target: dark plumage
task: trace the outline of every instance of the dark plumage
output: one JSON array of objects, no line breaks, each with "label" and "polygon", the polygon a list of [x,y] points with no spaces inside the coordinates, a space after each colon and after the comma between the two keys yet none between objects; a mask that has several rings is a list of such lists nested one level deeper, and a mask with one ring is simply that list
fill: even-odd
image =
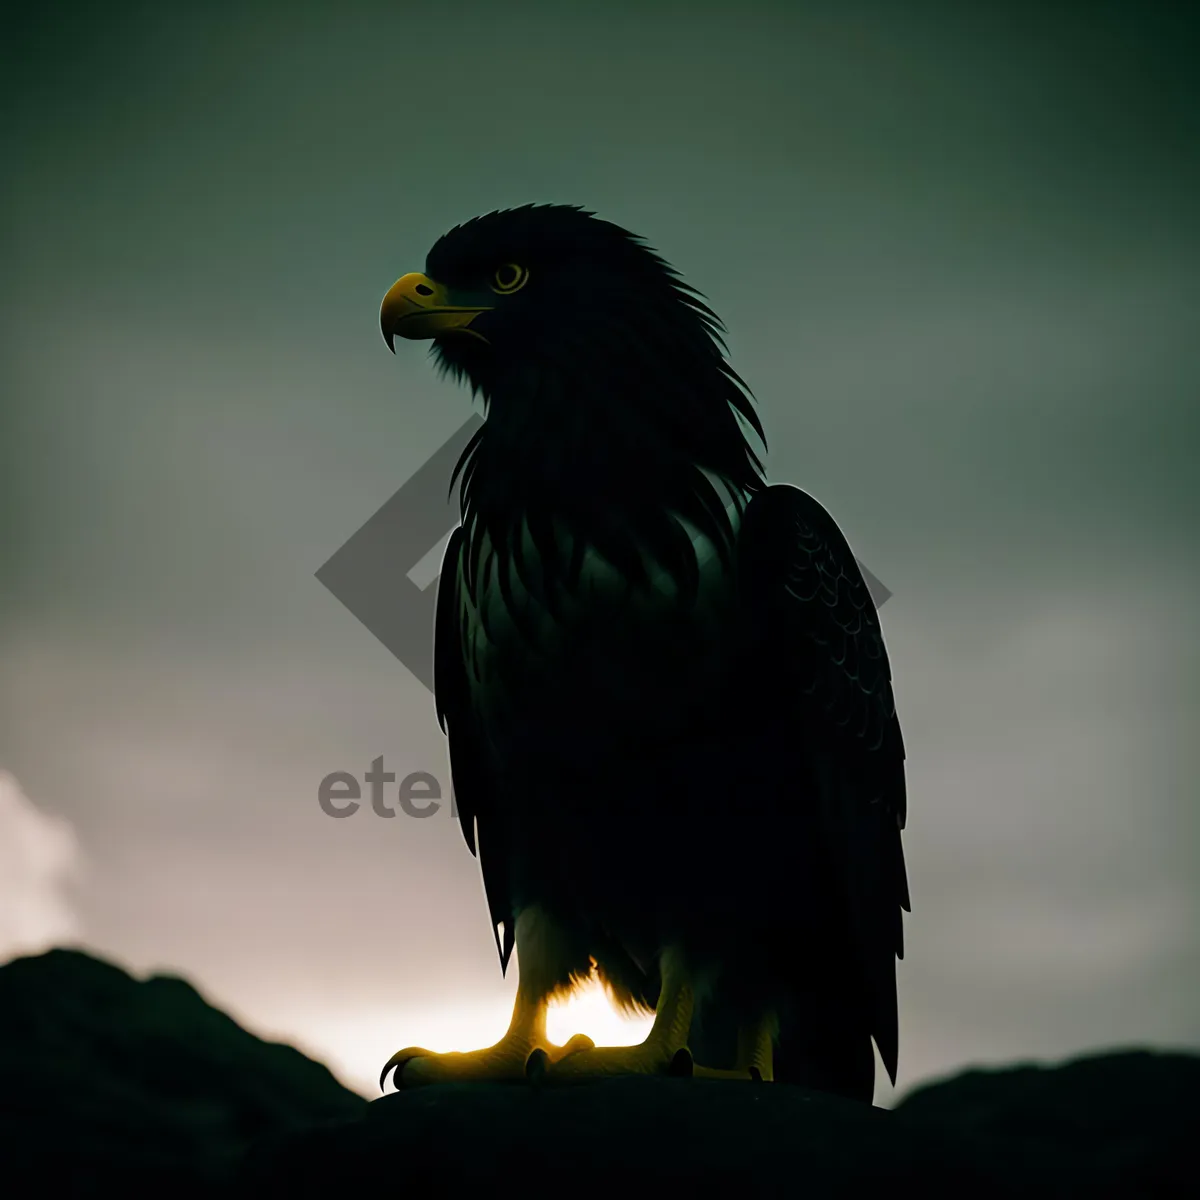
[{"label": "dark plumage", "polygon": [[432,337],[438,363],[482,395],[487,420],[462,458],[462,523],[447,547],[439,588],[435,656],[436,710],[448,736],[456,801],[468,846],[479,856],[502,965],[507,965],[522,912],[544,913],[555,931],[554,947],[516,945],[521,966],[561,989],[596,965],[620,1004],[653,1006],[660,995],[660,955],[673,947],[687,964],[697,1001],[688,1044],[700,1065],[734,1066],[737,1031],[769,1014],[778,1026],[774,1076],[870,1100],[873,1086],[872,1036],[894,1082],[897,1053],[895,958],[902,955],[901,909],[909,906],[900,834],[905,818],[904,753],[878,617],[852,553],[831,516],[799,488],[767,485],[742,425],[763,436],[745,385],[725,360],[719,320],[695,291],[634,235],[573,206],[529,206],[485,215],[450,231],[429,252],[425,276],[405,276],[388,295],[382,319],[386,336]]}]

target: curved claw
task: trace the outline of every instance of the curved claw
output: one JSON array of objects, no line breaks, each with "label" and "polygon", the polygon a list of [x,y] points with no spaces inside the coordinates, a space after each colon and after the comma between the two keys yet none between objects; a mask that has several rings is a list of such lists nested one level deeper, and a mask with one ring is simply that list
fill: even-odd
[{"label": "curved claw", "polygon": [[668,1065],[667,1074],[673,1077],[692,1077],[694,1073],[694,1059],[688,1047],[681,1047],[673,1056]]},{"label": "curved claw", "polygon": [[392,1055],[382,1069],[379,1082],[381,1092],[383,1091],[389,1073],[394,1070],[396,1072],[394,1081],[398,1091],[402,1085],[402,1076],[404,1067],[411,1059],[430,1055],[430,1051],[417,1047],[410,1047]]},{"label": "curved claw", "polygon": [[563,1046],[555,1048],[551,1054],[542,1048],[535,1048],[529,1055],[525,1064],[525,1075],[527,1080],[536,1086],[543,1082],[548,1071],[552,1069],[552,1065],[581,1052],[595,1049],[595,1043],[589,1036],[577,1032]]},{"label": "curved claw", "polygon": [[550,1062],[549,1056],[544,1049],[536,1048],[528,1056],[525,1066],[525,1075],[527,1080],[536,1087],[544,1081]]}]

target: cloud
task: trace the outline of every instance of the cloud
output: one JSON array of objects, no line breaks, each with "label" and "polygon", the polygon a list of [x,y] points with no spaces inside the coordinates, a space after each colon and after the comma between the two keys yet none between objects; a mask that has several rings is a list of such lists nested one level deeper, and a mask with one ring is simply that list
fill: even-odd
[{"label": "cloud", "polygon": [[25,794],[17,780],[10,773],[0,770],[0,962],[28,953],[38,953],[54,945],[76,939],[79,929],[76,915],[66,892],[81,864],[80,849],[72,826],[65,819],[41,812]]}]

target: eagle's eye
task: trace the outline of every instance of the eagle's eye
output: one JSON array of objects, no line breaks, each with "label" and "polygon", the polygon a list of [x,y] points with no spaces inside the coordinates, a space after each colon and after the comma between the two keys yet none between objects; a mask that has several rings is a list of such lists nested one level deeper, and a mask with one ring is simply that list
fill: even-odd
[{"label": "eagle's eye", "polygon": [[527,269],[515,263],[509,263],[499,267],[495,272],[489,286],[494,291],[500,294],[507,294],[517,291],[526,284],[529,274]]}]

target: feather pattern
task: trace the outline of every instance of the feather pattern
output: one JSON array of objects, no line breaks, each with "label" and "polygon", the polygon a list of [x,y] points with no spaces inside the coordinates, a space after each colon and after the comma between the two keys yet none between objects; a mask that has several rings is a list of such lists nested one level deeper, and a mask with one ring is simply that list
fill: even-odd
[{"label": "feather pattern", "polygon": [[757,496],[747,510],[738,543],[741,594],[748,621],[760,630],[759,645],[772,651],[773,671],[762,677],[774,704],[793,715],[818,781],[822,834],[841,902],[848,914],[858,976],[868,996],[869,1028],[893,1083],[897,1064],[896,959],[903,957],[901,911],[911,909],[899,834],[906,821],[905,752],[896,713],[889,664],[875,607],[855,558],[835,522],[817,501],[797,487],[776,485]]}]

